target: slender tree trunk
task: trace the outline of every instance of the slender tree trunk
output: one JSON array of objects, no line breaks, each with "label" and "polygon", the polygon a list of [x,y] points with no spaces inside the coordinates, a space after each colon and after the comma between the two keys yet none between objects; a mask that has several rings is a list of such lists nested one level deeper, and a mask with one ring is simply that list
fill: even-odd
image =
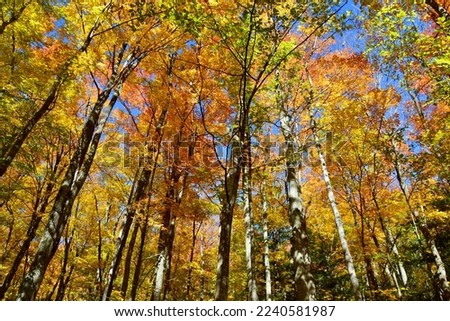
[{"label": "slender tree trunk", "polygon": [[130,277],[131,267],[132,258],[136,241],[137,236],[139,229],[139,223],[135,222],[133,230],[128,246],[127,253],[124,264],[124,269],[121,288],[122,298],[126,300],[126,296]]},{"label": "slender tree trunk", "polygon": [[134,185],[132,188],[128,202],[124,220],[120,229],[119,236],[116,241],[114,254],[109,271],[102,299],[104,301],[109,301],[113,288],[114,282],[117,276],[122,257],[126,244],[128,236],[136,211],[135,205],[145,197],[145,188],[147,187],[151,173],[151,170],[143,166],[137,172]]},{"label": "slender tree trunk", "polygon": [[[182,177],[179,168],[180,164],[179,153],[179,148],[181,147],[182,129],[175,137],[175,143],[174,164],[171,169],[169,188],[166,194],[166,208],[163,214],[162,220],[163,224],[161,228],[158,243],[158,259],[155,271],[155,278],[152,296],[152,300],[158,301],[161,300],[166,300],[168,294],[170,290],[170,281],[172,257],[173,248],[175,236],[176,222],[176,216],[172,210],[172,205],[181,203],[187,184],[188,172],[186,171]],[[189,160],[193,155],[196,139],[196,135],[194,133],[194,138],[189,144]],[[181,188],[176,189],[181,177],[182,181]]]},{"label": "slender tree trunk", "polygon": [[56,100],[58,90],[61,84],[60,82],[56,82],[51,89],[49,95],[43,104],[33,115],[27,122],[26,124],[14,138],[14,139],[11,143],[4,146],[1,152],[0,163],[0,177],[3,176],[6,171],[22,146],[24,141],[29,135],[34,127],[43,116],[49,111]]},{"label": "slender tree trunk", "polygon": [[379,206],[378,201],[374,192],[372,188],[372,198],[376,208],[377,214],[380,224],[385,236],[388,247],[388,255],[390,252],[394,253],[395,258],[395,262],[396,268],[404,286],[406,286],[408,281],[408,277],[402,261],[399,252],[396,241],[390,229],[388,221],[385,219],[381,213],[381,210]]},{"label": "slender tree trunk", "polygon": [[328,197],[332,210],[334,216],[340,242],[342,247],[350,278],[350,282],[352,286],[353,293],[356,300],[362,300],[363,298],[360,289],[359,283],[350,250],[347,241],[341,215],[338,209],[333,190],[326,163],[325,158],[322,151],[322,147],[316,132],[317,128],[314,118],[313,110],[310,111],[311,124],[311,128],[313,132],[313,137],[318,154],[321,167],[327,191]]},{"label": "slender tree trunk", "polygon": [[163,293],[164,281],[166,275],[167,261],[169,257],[169,244],[168,246],[169,238],[169,231],[170,227],[171,215],[170,207],[167,207],[163,215],[163,219],[159,237],[158,246],[158,259],[156,267],[155,276],[154,288],[152,296],[152,301],[158,301],[162,300]]},{"label": "slender tree trunk", "polygon": [[185,296],[189,302],[191,299],[191,293],[190,293],[192,285],[192,266],[194,259],[195,248],[197,241],[197,235],[200,229],[201,225],[201,222],[199,227],[198,230],[196,226],[196,222],[195,218],[192,222],[192,239],[190,253],[189,260],[189,264],[187,280],[186,292]]},{"label": "slender tree trunk", "polygon": [[27,238],[23,242],[19,250],[16,255],[12,265],[10,269],[4,279],[1,287],[0,288],[0,300],[4,299],[6,293],[14,277],[17,270],[18,269],[23,258],[28,251],[32,241],[35,237],[37,229],[42,219],[42,215],[33,215],[29,226],[27,232]]},{"label": "slender tree trunk", "polygon": [[0,300],[3,299],[21,263],[23,258],[27,253],[32,242],[36,235],[37,230],[48,205],[49,200],[52,189],[53,191],[54,183],[50,181],[47,185],[41,204],[36,204],[37,206],[33,212],[26,236],[27,236],[16,255],[12,265],[10,269],[5,277],[2,285],[0,288]]},{"label": "slender tree trunk", "polygon": [[54,163],[51,167],[51,172],[49,180],[46,184],[42,199],[36,202],[36,203],[27,232],[26,237],[17,253],[12,265],[4,279],[2,286],[0,288],[0,300],[3,299],[24,257],[28,251],[31,244],[36,235],[37,230],[44,214],[48,206],[51,194],[55,186],[55,181],[58,174],[64,152],[64,148],[61,148],[57,154]]},{"label": "slender tree trunk", "polygon": [[192,223],[193,224],[192,231],[192,240],[190,253],[189,260],[189,265],[187,279],[186,292],[185,296],[189,302],[191,300],[190,293],[192,282],[192,266],[194,258],[194,254],[196,239],[196,235],[195,231],[196,229],[196,223],[194,219]]},{"label": "slender tree trunk", "polygon": [[167,277],[168,269],[170,265],[170,261],[173,244],[174,231],[176,218],[172,212],[172,203],[174,203],[176,197],[175,188],[180,176],[173,166],[169,189],[166,194],[166,209],[164,210],[158,244],[158,259],[155,274],[155,280],[152,300],[159,301],[164,299],[164,293],[166,292],[167,282]]},{"label": "slender tree trunk", "polygon": [[69,255],[70,253],[73,240],[74,231],[73,230],[70,236],[69,235],[68,230],[66,233],[65,240],[64,253],[62,265],[61,270],[59,277],[58,287],[57,294],[55,300],[58,301],[62,301],[63,298],[65,293],[65,290],[69,281],[66,274],[67,274],[67,268],[69,260]]},{"label": "slender tree trunk", "polygon": [[[359,189],[358,192],[360,197],[359,198],[360,206],[358,206],[354,197],[352,193],[351,187],[344,183],[344,188],[346,196],[347,202],[353,215],[355,228],[359,231],[359,240],[360,240],[366,274],[366,278],[368,286],[370,291],[370,295],[377,299],[379,295],[378,293],[379,287],[377,278],[375,274],[374,266],[371,254],[368,251],[366,239],[365,230],[366,224],[364,218],[364,214],[365,208],[363,204],[363,199]],[[358,215],[360,219],[360,223],[358,220]],[[358,188],[361,189],[360,183]]]},{"label": "slender tree trunk", "polygon": [[200,253],[201,271],[199,295],[200,301],[204,301],[205,285],[205,268],[204,249],[204,240],[202,237],[200,240]]},{"label": "slender tree trunk", "polygon": [[[398,298],[401,299],[402,297],[402,291],[400,285],[398,281],[397,275],[401,278],[404,286],[406,286],[407,280],[407,275],[397,249],[396,242],[387,224],[387,221],[383,218],[379,207],[378,202],[375,198],[374,201],[376,204],[376,209],[378,218],[380,222],[381,227],[385,235],[387,245],[388,245],[386,253],[387,261],[384,267],[384,272],[387,276],[391,285],[395,286],[397,293]],[[379,251],[382,251],[374,230],[371,234],[374,242]],[[391,251],[393,252],[396,258],[395,262],[392,262],[391,257]],[[371,197],[375,197],[374,193]],[[390,270],[392,266],[393,271]]]},{"label": "slender tree trunk", "polygon": [[263,223],[263,231],[264,253],[264,259],[265,281],[265,294],[266,301],[271,301],[272,294],[271,281],[270,255],[269,246],[268,223],[268,202],[266,192],[266,183],[264,179],[263,183],[262,192],[262,197],[263,201],[262,205]]},{"label": "slender tree trunk", "polygon": [[440,300],[450,301],[450,289],[447,277],[445,266],[430,230],[424,217],[419,216],[418,211],[413,211],[414,215],[419,223],[419,227],[426,241],[426,244],[431,253],[435,263],[437,270],[434,274],[437,276],[437,280],[432,280],[437,284],[438,296]]},{"label": "slender tree trunk", "polygon": [[[144,221],[140,227],[140,241],[138,250],[138,254],[136,260],[136,264],[133,279],[131,291],[131,300],[136,300],[137,293],[140,282],[140,278],[143,260],[145,243],[147,234],[148,227],[149,213],[149,206],[147,208]],[[153,185],[153,177],[152,179],[151,185]],[[148,203],[149,204],[149,200]]]},{"label": "slender tree trunk", "polygon": [[[104,127],[115,104],[119,96],[123,83],[140,61],[146,54],[138,54],[136,50],[131,53],[125,61],[121,72],[117,73],[127,46],[123,45],[118,57],[118,61],[114,61],[113,74],[107,84],[105,90],[101,92],[83,128],[77,149],[71,161],[57,195],[45,229],[35,256],[29,271],[22,282],[18,295],[18,300],[34,300],[47,268],[58,248],[59,242],[64,229],[70,216],[72,207],[75,200],[85,181],[93,161]],[[109,97],[111,96],[109,104],[105,107]]]},{"label": "slender tree trunk", "polygon": [[156,137],[157,143],[156,150],[150,150],[147,142],[146,147],[149,152],[151,151],[155,152],[151,165],[148,158],[148,157],[140,160],[140,165],[135,177],[132,189],[129,196],[125,218],[118,238],[116,242],[115,250],[102,300],[106,301],[109,300],[112,292],[114,281],[116,278],[128,236],[136,211],[136,206],[145,196],[146,189],[151,189],[153,184],[154,171],[159,154],[162,138],[162,129],[166,121],[168,109],[166,108],[160,114],[156,130]]},{"label": "slender tree trunk", "polygon": [[98,290],[99,298],[101,301],[101,297],[103,292],[103,252],[102,245],[103,241],[101,225],[101,219],[99,219],[98,222],[98,235],[97,256],[97,276]]},{"label": "slender tree trunk", "polygon": [[[435,241],[427,224],[425,217],[420,215],[419,214],[418,210],[414,209],[411,203],[407,185],[405,183],[398,160],[398,154],[395,142],[392,140],[392,144],[394,155],[394,167],[401,190],[407,204],[414,223],[417,222],[420,230],[425,240],[428,249],[432,256],[436,269],[435,274],[430,268],[430,273],[436,276],[436,280],[431,280],[435,285],[437,297],[441,300],[450,301],[450,288],[448,283],[446,270],[439,251],[436,246]],[[424,252],[423,256],[425,260],[427,255]],[[418,239],[420,243],[420,238],[418,238]]]},{"label": "slender tree trunk", "polygon": [[163,300],[167,300],[168,295],[170,291],[171,285],[172,260],[173,256],[173,249],[175,237],[176,222],[176,218],[177,217],[172,214],[171,222],[170,224],[168,236],[168,242],[167,257],[165,271],[164,285],[163,296]]},{"label": "slender tree trunk", "polygon": [[353,293],[356,300],[364,300],[361,292],[352,257],[347,241],[342,218],[337,206],[331,181],[329,175],[325,158],[322,151],[322,147],[317,132],[317,125],[312,104],[315,102],[314,87],[312,79],[308,69],[306,67],[306,70],[310,87],[310,91],[308,99],[308,107],[310,122],[310,128],[312,132],[313,140],[317,151],[322,172],[327,191],[328,198],[331,206],[335,221],[335,223],[346,263],[347,263],[347,268],[349,275]]},{"label": "slender tree trunk", "polygon": [[46,227],[34,259],[29,271],[25,277],[20,288],[18,296],[18,300],[34,300],[47,268],[58,247],[60,238],[69,218],[74,201],[84,183],[93,160],[104,127],[113,107],[117,100],[120,93],[120,84],[118,89],[114,90],[110,103],[104,112],[104,116],[99,120],[101,112],[107,100],[112,88],[108,89],[101,94],[89,117],[82,132],[78,148],[72,159],[62,184],[57,195]]},{"label": "slender tree trunk", "polygon": [[252,182],[251,153],[250,138],[246,136],[244,147],[244,156],[243,177],[244,214],[245,219],[245,252],[247,276],[247,300],[256,301],[258,300],[257,287],[255,273],[254,250],[254,233],[252,205]]}]

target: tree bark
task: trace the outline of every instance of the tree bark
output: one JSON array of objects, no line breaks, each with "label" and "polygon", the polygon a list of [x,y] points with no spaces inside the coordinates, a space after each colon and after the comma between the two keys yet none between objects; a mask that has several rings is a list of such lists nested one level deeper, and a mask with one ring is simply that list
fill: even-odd
[{"label": "tree bark", "polygon": [[359,283],[351,254],[346,237],[342,218],[338,209],[334,194],[325,159],[319,139],[316,131],[317,127],[312,109],[310,112],[311,126],[314,141],[318,154],[321,168],[327,191],[327,193],[331,208],[334,216],[339,238],[344,255],[345,260],[347,264],[347,269],[350,277],[350,281],[355,299],[359,301],[363,299],[360,289]]},{"label": "tree bark", "polygon": [[296,300],[307,301],[315,300],[316,289],[312,274],[310,270],[311,262],[308,250],[308,241],[306,215],[303,205],[300,176],[301,174],[301,161],[298,157],[299,153],[299,147],[292,131],[290,121],[288,116],[284,110],[284,106],[281,105],[280,119],[281,123],[281,129],[284,137],[286,160],[286,171],[287,195],[289,206],[288,211],[289,219],[292,230],[291,245],[292,243],[291,253],[294,264],[294,283],[296,296]]},{"label": "tree bark", "polygon": [[[435,274],[430,268],[431,275],[436,275],[436,279],[431,280],[435,284],[436,292],[436,297],[446,301],[450,300],[450,287],[448,282],[446,270],[439,251],[436,246],[435,241],[427,224],[425,217],[419,214],[418,210],[414,209],[411,203],[407,185],[406,184],[398,160],[398,151],[395,143],[392,139],[392,144],[394,156],[393,161],[397,179],[401,190],[409,209],[409,211],[415,225],[418,221],[418,226],[426,242],[426,246],[431,254],[436,268]],[[427,254],[423,253],[422,257],[426,260]],[[422,243],[419,237],[418,242]],[[423,248],[422,244],[419,245]]]},{"label": "tree bark", "polygon": [[[116,74],[122,60],[126,45],[124,45],[119,54],[118,62],[114,61],[113,74],[108,83],[105,90],[101,92],[83,128],[77,149],[75,153],[71,159],[69,167],[66,173],[57,195],[37,251],[32,263],[30,269],[23,280],[18,293],[18,300],[34,300],[47,268],[58,248],[60,239],[71,213],[72,206],[85,181],[93,161],[104,127],[115,104],[120,94],[121,88],[123,83],[139,62],[146,55],[138,54],[133,50],[124,63],[122,71],[118,74]],[[105,106],[110,95],[111,95],[110,103]]]},{"label": "tree bark", "polygon": [[[364,204],[364,200],[361,193],[361,180],[358,181],[359,189],[357,192],[359,195],[359,207],[352,192],[351,187],[344,183],[344,188],[348,204],[353,215],[355,228],[359,231],[358,233],[361,246],[363,259],[366,272],[366,278],[368,286],[370,291],[370,295],[376,300],[378,300],[379,292],[378,294],[379,287],[373,263],[372,256],[368,251],[365,232],[366,224],[364,216],[365,208]],[[360,174],[360,179],[362,179],[362,174]],[[359,215],[360,221],[357,220]]]},{"label": "tree bark", "polygon": [[[228,296],[229,276],[230,249],[231,245],[231,235],[234,207],[237,197],[237,192],[240,174],[240,168],[239,161],[232,161],[234,166],[226,170],[224,186],[224,193],[222,201],[222,206],[220,216],[220,230],[218,254],[218,259],[216,276],[215,299],[217,301],[226,301]],[[236,156],[232,155],[233,159]],[[235,153],[236,151],[231,152]]]},{"label": "tree bark", "polygon": [[252,205],[252,175],[251,152],[250,138],[247,132],[244,145],[244,150],[243,183],[244,210],[245,232],[245,255],[246,261],[247,283],[247,300],[256,301],[258,300],[257,286],[256,282],[255,271],[254,246],[254,233]]},{"label": "tree bark", "polygon": [[192,237],[190,253],[189,260],[189,265],[187,279],[186,293],[185,297],[186,297],[188,301],[191,301],[191,297],[192,277],[192,265],[194,261],[194,257],[195,249],[197,242],[197,236],[199,232],[202,225],[201,221],[197,229],[196,220],[194,219],[192,223]]},{"label": "tree bark", "polygon": [[[176,169],[176,165],[173,165],[171,172],[171,177],[169,183],[169,189],[166,194],[166,208],[162,217],[162,224],[159,236],[158,245],[158,259],[155,274],[154,290],[153,291],[152,300],[158,301],[163,300],[169,286],[169,280],[171,260],[174,240],[176,216],[172,212],[172,205],[181,201],[181,198],[177,200],[176,186],[179,180],[180,176]],[[179,191],[182,195],[183,190]]]},{"label": "tree bark", "polygon": [[60,167],[63,151],[62,149],[57,155],[54,163],[51,168],[51,176],[49,180],[46,184],[44,193],[41,199],[37,200],[35,207],[33,211],[26,235],[26,237],[17,253],[10,269],[5,277],[0,289],[0,300],[4,299],[6,293],[24,257],[28,251],[31,244],[36,235],[37,230],[49,203],[50,197],[55,185],[54,179],[57,174],[59,165]]},{"label": "tree bark", "polygon": [[140,160],[140,165],[135,177],[132,189],[128,200],[125,218],[121,228],[119,236],[116,242],[114,255],[111,264],[105,289],[102,300],[105,301],[109,300],[113,289],[113,284],[116,278],[129,233],[136,211],[136,205],[145,198],[145,191],[153,185],[150,181],[151,177],[154,177],[154,171],[159,153],[162,137],[162,128],[166,122],[167,108],[161,112],[159,117],[156,132],[157,142],[156,151],[151,149],[148,141],[145,148],[150,152],[155,152],[152,162],[151,164],[147,156]]},{"label": "tree bark", "polygon": [[[93,160],[98,143],[105,123],[119,95],[119,91],[116,91],[107,110],[104,118],[99,124],[98,121],[99,115],[107,97],[108,96],[104,95],[105,100],[99,99],[83,131],[81,140],[77,152],[71,160],[71,163],[57,195],[46,227],[34,259],[29,271],[23,281],[19,291],[18,300],[34,300],[47,268],[58,247],[62,232],[67,223],[75,199],[84,183]],[[85,156],[90,141],[92,141],[89,152],[84,160],[83,151]],[[98,122],[98,126],[94,134],[94,127]],[[79,163],[81,157],[82,164]]]},{"label": "tree bark", "polygon": [[122,282],[121,289],[122,298],[126,300],[126,295],[128,290],[128,286],[130,278],[131,268],[131,264],[135,245],[137,236],[139,229],[139,225],[135,222],[133,230],[130,241],[129,242],[126,256],[124,264],[124,269]]},{"label": "tree bark", "polygon": [[265,297],[266,301],[271,301],[272,295],[271,279],[270,256],[269,246],[268,223],[268,202],[267,198],[265,185],[267,184],[263,180],[262,194],[263,204],[262,202],[263,222],[263,231],[264,253],[264,260],[265,282]]}]

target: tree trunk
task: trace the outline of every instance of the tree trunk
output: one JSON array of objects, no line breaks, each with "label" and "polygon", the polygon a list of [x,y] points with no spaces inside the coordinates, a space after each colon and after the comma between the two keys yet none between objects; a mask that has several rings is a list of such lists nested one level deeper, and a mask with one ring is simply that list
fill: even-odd
[{"label": "tree trunk", "polygon": [[199,231],[202,224],[200,223],[198,228],[197,230],[196,224],[196,220],[194,219],[192,223],[192,239],[190,252],[189,261],[189,265],[187,279],[186,293],[185,296],[189,302],[190,300],[191,302],[191,297],[192,277],[192,266],[194,259],[195,248],[197,241],[197,236]]},{"label": "tree trunk", "polygon": [[105,109],[103,117],[99,120],[101,112],[112,90],[112,86],[102,93],[99,97],[83,129],[77,150],[71,161],[62,184],[57,195],[46,227],[34,259],[29,271],[25,277],[21,285],[18,296],[18,300],[34,300],[47,268],[51,260],[58,248],[60,238],[69,218],[74,201],[84,183],[93,160],[104,127],[113,107],[117,100],[120,93],[121,83],[114,91],[113,95],[107,108]]},{"label": "tree trunk", "polygon": [[[398,154],[395,142],[392,140],[392,144],[394,155],[394,167],[401,190],[409,209],[412,218],[414,223],[418,222],[419,228],[426,242],[427,247],[432,256],[436,269],[435,274],[430,268],[430,273],[436,276],[436,280],[431,280],[435,284],[436,292],[436,297],[446,301],[450,300],[450,288],[448,283],[446,270],[439,251],[436,246],[434,239],[428,226],[425,217],[420,215],[418,211],[414,209],[411,203],[407,185],[405,183],[398,160]],[[423,256],[426,261],[427,256],[424,252]],[[418,239],[420,243],[420,238],[418,238]]]},{"label": "tree trunk", "polygon": [[377,213],[380,224],[385,235],[387,246],[388,244],[388,256],[390,252],[394,253],[395,259],[395,265],[396,265],[395,269],[399,275],[401,279],[404,287],[406,286],[408,281],[408,277],[402,261],[399,253],[395,238],[394,238],[390,229],[388,221],[383,216],[376,197],[375,192],[371,187],[372,193],[372,197]]},{"label": "tree trunk", "polygon": [[157,301],[162,300],[163,296],[163,289],[165,282],[166,270],[168,265],[169,253],[169,234],[171,219],[171,212],[169,206],[165,211],[163,215],[163,219],[158,242],[158,259],[156,267],[154,287],[152,296],[152,300]]},{"label": "tree trunk", "polygon": [[[166,208],[163,214],[162,221],[163,224],[161,228],[158,243],[158,259],[155,271],[155,279],[152,297],[154,301],[166,300],[170,287],[171,266],[176,224],[176,216],[172,210],[172,205],[181,203],[187,184],[188,172],[185,170],[183,177],[179,169],[180,164],[179,153],[179,148],[181,148],[182,128],[175,138],[175,144],[174,163],[170,171],[170,175],[169,188],[166,194]],[[194,132],[193,138],[190,142],[188,148],[188,156],[189,160],[193,156],[196,139],[196,135]],[[182,181],[181,188],[176,189],[181,177]]]},{"label": "tree trunk", "polygon": [[[308,241],[306,217],[301,192],[301,182],[300,178],[301,172],[301,161],[298,157],[299,153],[299,146],[292,130],[292,125],[289,118],[284,109],[283,102],[279,101],[281,129],[284,137],[286,161],[286,175],[288,207],[288,213],[290,224],[292,229],[291,244],[291,255],[293,259],[294,267],[294,283],[296,300],[303,301],[311,301],[315,300],[316,289],[312,275],[310,271],[311,262],[308,250]],[[279,99],[281,99],[281,93],[279,93]]]},{"label": "tree trunk", "polygon": [[256,301],[258,300],[257,287],[255,273],[254,251],[253,250],[254,246],[253,242],[254,236],[253,215],[252,210],[252,182],[251,177],[252,173],[251,162],[251,151],[250,138],[246,136],[244,147],[243,183],[244,210],[245,224],[245,255],[246,261],[247,283],[247,300]]},{"label": "tree trunk", "polygon": [[[353,195],[351,187],[344,183],[344,188],[347,202],[353,215],[355,228],[359,231],[358,233],[361,246],[364,265],[366,272],[366,278],[368,286],[370,291],[370,295],[375,299],[379,299],[378,294],[379,287],[373,263],[372,256],[368,251],[366,239],[365,230],[366,224],[364,216],[365,208],[364,204],[364,200],[361,193],[361,181],[358,181],[359,189],[357,192],[359,195],[359,207]],[[358,215],[360,219],[360,223],[358,220]],[[360,179],[362,179],[362,175],[360,175]],[[370,232],[370,226],[369,229]]]},{"label": "tree trunk", "polygon": [[216,276],[215,299],[217,301],[227,301],[229,281],[229,268],[231,239],[231,235],[234,207],[237,197],[237,192],[240,174],[240,166],[236,163],[236,167],[230,168],[227,171],[225,178],[224,195],[222,201],[222,206],[220,216],[220,232],[219,241],[217,271]]},{"label": "tree trunk", "polygon": [[[12,265],[6,276],[0,289],[0,300],[3,300],[6,293],[20,265],[24,257],[28,251],[31,244],[36,235],[37,230],[48,205],[51,194],[55,185],[54,180],[51,178],[49,182],[47,183],[43,197],[40,201],[36,203],[27,232],[26,237],[17,253]],[[52,167],[52,175],[56,175],[62,157],[62,153],[57,155],[55,163]]]},{"label": "tree trunk", "polygon": [[347,265],[347,269],[349,273],[350,278],[350,282],[352,286],[353,293],[356,300],[362,300],[363,298],[360,289],[359,283],[350,250],[348,245],[342,220],[342,218],[338,209],[333,190],[326,163],[325,158],[322,151],[322,147],[320,142],[316,131],[317,129],[316,123],[314,119],[314,115],[312,109],[310,112],[311,128],[313,132],[313,137],[315,145],[317,150],[322,171],[327,191],[328,198],[330,203],[335,220],[336,225],[341,245]]},{"label": "tree trunk", "polygon": [[43,116],[49,111],[56,100],[58,90],[63,81],[57,81],[52,87],[48,96],[41,107],[39,108],[27,122],[26,124],[14,138],[14,140],[9,144],[7,144],[2,148],[0,160],[0,177],[3,176],[6,171],[22,146],[24,141],[29,135],[34,127]]},{"label": "tree trunk", "polygon": [[173,246],[175,223],[176,218],[172,212],[172,205],[176,200],[175,186],[179,179],[180,175],[176,172],[175,165],[172,169],[172,175],[169,188],[166,194],[166,208],[163,214],[162,220],[162,224],[159,236],[158,245],[158,259],[155,274],[155,280],[152,300],[159,301],[164,299],[164,294],[168,285],[167,275],[169,270]]},{"label": "tree trunk", "polygon": [[437,280],[432,280],[437,284],[438,298],[441,300],[450,301],[450,289],[447,278],[445,266],[443,262],[439,251],[436,246],[435,242],[430,230],[424,217],[419,216],[418,210],[413,212],[415,217],[419,223],[419,227],[426,241],[427,246],[431,253],[435,263],[437,270],[434,274],[437,276]]},{"label": "tree trunk", "polygon": [[173,248],[175,237],[176,220],[176,216],[172,215],[168,236],[168,245],[167,256],[165,272],[164,285],[163,296],[163,300],[167,300],[167,297],[170,291],[171,283],[172,262],[173,254]]},{"label": "tree trunk", "polygon": [[122,282],[121,289],[122,298],[126,300],[126,295],[127,293],[130,276],[131,268],[131,263],[137,236],[139,229],[139,223],[135,222],[132,234],[128,246],[127,253],[124,264],[124,269]]},{"label": "tree trunk", "polygon": [[[74,230],[72,230],[72,232],[70,236],[67,230],[66,228],[66,230],[64,252],[63,260],[61,270],[59,277],[58,287],[57,294],[55,300],[58,301],[62,301],[64,297],[65,291],[68,283],[70,279],[70,272],[68,276],[67,274],[67,268],[69,260],[69,256],[71,249],[73,240]],[[71,271],[72,269],[73,271],[73,265],[72,267]]]},{"label": "tree trunk", "polygon": [[147,215],[146,218],[143,223],[139,225],[141,233],[140,234],[140,240],[136,262],[135,270],[134,272],[131,291],[130,297],[132,301],[136,301],[137,292],[139,285],[140,276],[141,272],[145,242],[146,238],[148,223]]},{"label": "tree trunk", "polygon": [[205,285],[205,268],[204,249],[204,240],[202,237],[200,240],[200,255],[201,269],[201,273],[199,295],[200,301],[204,301]]},{"label": "tree trunk", "polygon": [[151,177],[154,177],[154,171],[159,153],[162,139],[162,128],[165,124],[168,111],[166,107],[160,114],[156,130],[157,146],[156,151],[151,149],[148,145],[147,141],[146,147],[149,152],[157,152],[154,156],[151,165],[147,156],[140,160],[140,165],[135,177],[132,189],[128,200],[125,218],[118,238],[116,242],[115,252],[113,258],[109,272],[107,282],[102,300],[106,301],[109,300],[112,292],[114,281],[117,275],[128,236],[136,211],[136,207],[139,202],[144,199],[146,189],[151,188],[153,184],[150,181]]},{"label": "tree trunk", "polygon": [[447,5],[447,8],[443,7],[438,1],[432,0],[425,0],[425,3],[436,12],[434,13],[439,17],[445,18],[445,20],[448,20],[450,16],[450,12],[448,11],[449,7]]},{"label": "tree trunk", "polygon": [[270,262],[269,253],[270,255],[269,248],[268,221],[268,204],[265,185],[266,185],[265,180],[263,182],[262,192],[263,204],[262,202],[263,226],[263,231],[264,253],[264,260],[265,282],[265,294],[266,301],[271,301],[272,294],[271,283],[271,273]]},{"label": "tree trunk", "polygon": [[[37,251],[29,271],[23,280],[18,293],[18,300],[34,300],[47,268],[58,248],[60,239],[71,213],[72,206],[85,181],[93,161],[104,127],[119,96],[123,83],[140,61],[147,54],[138,54],[136,50],[131,53],[125,61],[121,72],[117,73],[127,46],[123,45],[118,57],[118,61],[113,61],[113,74],[107,84],[105,90],[101,92],[83,128],[77,149],[70,162],[69,166],[57,195]],[[105,109],[105,105],[111,94],[110,102]]]}]

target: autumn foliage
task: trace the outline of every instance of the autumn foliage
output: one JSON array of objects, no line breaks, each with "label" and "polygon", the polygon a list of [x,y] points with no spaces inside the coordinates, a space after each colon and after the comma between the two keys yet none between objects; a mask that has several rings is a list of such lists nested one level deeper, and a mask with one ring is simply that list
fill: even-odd
[{"label": "autumn foliage", "polygon": [[377,1],[97,1],[5,0],[0,10],[0,121],[1,130],[0,189],[0,300],[450,300],[447,271],[450,267],[450,32],[449,1],[430,1],[383,4]]}]

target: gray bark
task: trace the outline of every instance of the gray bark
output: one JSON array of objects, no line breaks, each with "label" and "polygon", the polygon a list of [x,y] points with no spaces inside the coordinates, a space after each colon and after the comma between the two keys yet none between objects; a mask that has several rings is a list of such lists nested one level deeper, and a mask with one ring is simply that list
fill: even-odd
[{"label": "gray bark", "polygon": [[139,224],[135,223],[131,237],[131,238],[128,245],[127,253],[124,264],[124,269],[122,282],[121,289],[122,299],[126,299],[131,270],[131,266],[132,258],[136,241],[137,236],[139,229]]},{"label": "gray bark", "polygon": [[[398,160],[398,153],[395,142],[392,139],[392,144],[394,156],[394,160],[393,161],[397,179],[406,202],[415,227],[418,221],[418,226],[426,242],[426,246],[431,254],[436,268],[435,275],[430,268],[430,273],[436,276],[436,280],[432,280],[435,285],[436,291],[436,296],[438,299],[447,301],[450,300],[450,288],[444,263],[441,257],[440,252],[436,246],[434,238],[432,235],[424,216],[419,214],[418,210],[414,209],[410,201],[410,197],[408,187],[405,182]],[[424,252],[423,256],[426,260],[426,255]],[[418,237],[419,243],[422,240]]]},{"label": "gray bark", "polygon": [[144,199],[146,190],[152,186],[151,179],[154,175],[155,162],[157,161],[157,156],[159,153],[162,137],[162,128],[166,121],[167,109],[164,109],[159,116],[156,132],[157,145],[156,150],[150,150],[147,141],[146,148],[150,154],[150,152],[156,152],[151,164],[148,156],[140,160],[140,164],[136,174],[131,192],[128,200],[126,214],[120,230],[119,236],[116,242],[115,250],[109,271],[106,285],[102,300],[105,301],[109,300],[113,289],[113,285],[117,275],[131,226],[135,216],[137,204]]},{"label": "gray bark", "polygon": [[230,257],[231,235],[233,217],[234,207],[236,201],[240,172],[239,166],[228,168],[225,179],[225,194],[222,201],[222,206],[220,216],[220,233],[219,240],[218,259],[216,277],[215,300],[218,301],[227,301],[229,281],[229,265]]},{"label": "gray bark", "polygon": [[343,221],[337,206],[331,181],[329,175],[324,155],[323,154],[321,144],[317,132],[316,133],[317,127],[314,118],[314,114],[310,110],[311,128],[313,132],[313,137],[318,154],[323,176],[325,183],[330,204],[334,216],[339,238],[344,255],[345,260],[347,264],[347,269],[350,277],[350,281],[354,295],[356,300],[362,300],[363,298],[360,289],[359,283],[350,250],[347,241],[345,233]]},{"label": "gray bark", "polygon": [[291,253],[294,264],[294,280],[296,300],[309,301],[315,300],[316,289],[313,277],[310,270],[311,262],[308,250],[308,241],[306,215],[303,205],[300,176],[301,174],[301,161],[298,157],[299,153],[299,147],[292,131],[292,125],[288,116],[284,110],[284,106],[280,106],[281,108],[280,118],[282,131],[285,143],[287,192],[287,196],[289,204],[288,212],[292,233],[291,242],[292,246]]},{"label": "gray bark", "polygon": [[243,186],[244,208],[245,234],[245,253],[247,277],[247,300],[256,301],[258,300],[257,287],[255,273],[254,245],[253,238],[254,240],[254,228],[252,206],[251,165],[251,152],[249,139],[247,136],[245,147],[245,164],[243,170]]},{"label": "gray bark", "polygon": [[[74,155],[71,159],[69,167],[66,173],[57,195],[45,229],[35,256],[30,268],[23,280],[18,293],[18,300],[34,300],[47,268],[58,248],[61,236],[70,216],[72,207],[75,200],[85,181],[93,161],[104,127],[115,104],[120,94],[121,88],[124,81],[137,65],[144,55],[135,56],[136,51],[130,55],[124,64],[122,72],[117,74],[118,68],[122,60],[126,46],[124,45],[120,53],[118,62],[114,62],[113,76],[109,80],[105,90],[101,92],[83,128],[77,149]],[[105,107],[110,95],[112,95],[109,104]]]},{"label": "gray bark", "polygon": [[15,257],[13,263],[4,280],[0,288],[0,300],[3,299],[25,255],[28,251],[31,244],[36,235],[37,230],[44,214],[48,206],[51,194],[55,186],[55,178],[58,174],[64,151],[61,149],[56,156],[54,164],[51,167],[51,172],[49,180],[46,184],[43,195],[36,202],[28,228],[25,239]]},{"label": "gray bark", "polygon": [[265,186],[267,184],[263,180],[262,197],[263,201],[262,205],[263,219],[263,231],[264,253],[264,260],[265,282],[265,297],[266,301],[271,301],[272,294],[271,281],[270,255],[269,247],[268,224],[268,203]]},{"label": "gray bark", "polygon": [[[77,151],[72,160],[63,182],[58,193],[54,204],[46,227],[34,259],[29,271],[25,277],[20,288],[18,296],[18,300],[34,300],[47,268],[58,247],[62,232],[67,223],[73,203],[81,188],[86,178],[94,157],[96,148],[107,119],[119,95],[119,91],[116,91],[108,107],[105,111],[105,115],[102,120],[98,122],[99,114],[108,96],[104,95],[104,100],[100,97],[83,131],[81,141]],[[89,153],[85,155],[91,141]],[[94,133],[94,126],[97,126]],[[82,162],[80,167],[80,157]],[[83,151],[86,158],[83,157]]]}]

